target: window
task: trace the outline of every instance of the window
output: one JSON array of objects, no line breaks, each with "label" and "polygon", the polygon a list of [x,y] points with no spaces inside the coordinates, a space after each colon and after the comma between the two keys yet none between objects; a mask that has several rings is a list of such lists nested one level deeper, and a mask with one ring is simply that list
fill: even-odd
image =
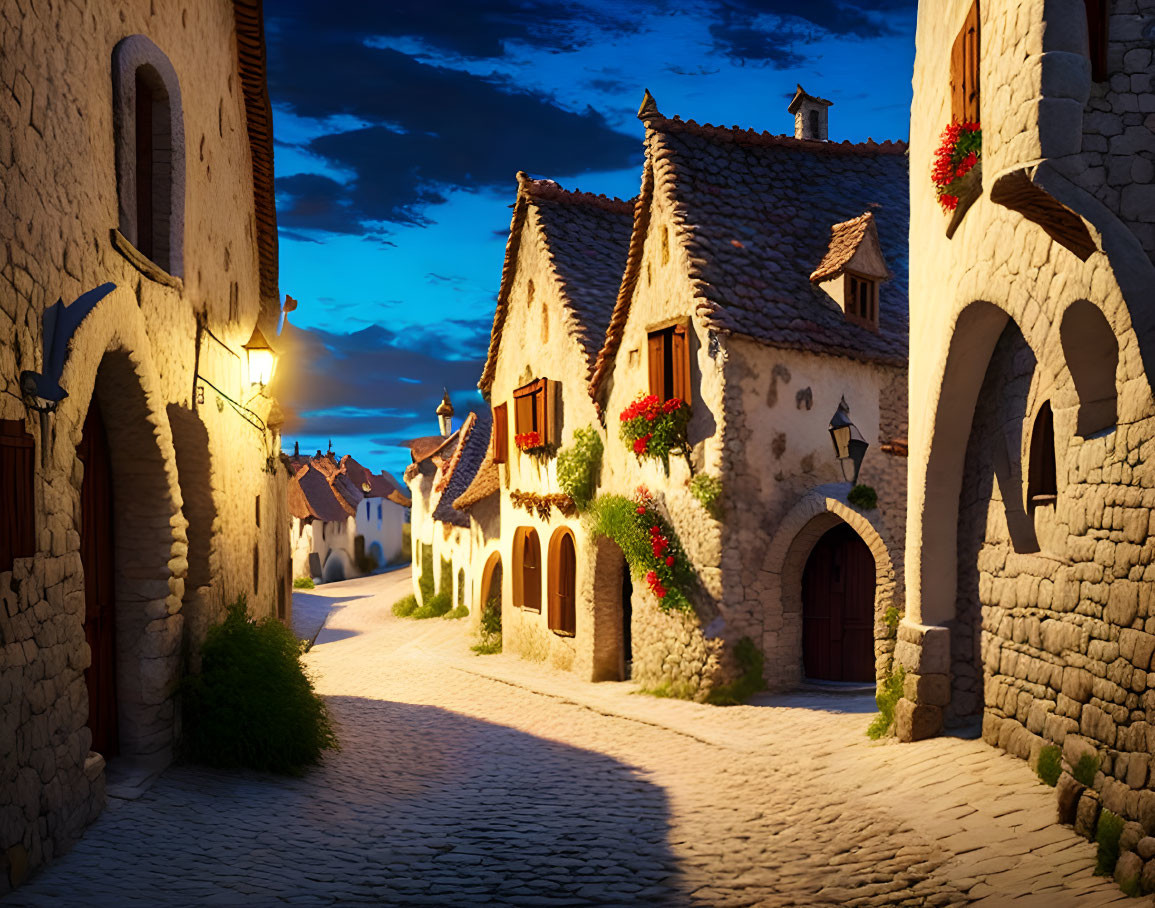
[{"label": "window", "polygon": [[1109,76],[1107,64],[1109,37],[1109,26],[1110,0],[1084,0],[1088,27],[1088,52],[1092,73],[1092,80],[1098,82],[1107,80]]},{"label": "window", "polygon": [[377,520],[379,524],[383,518],[383,506],[381,502],[378,502],[377,507]]},{"label": "window", "polygon": [[536,530],[526,527],[520,527],[513,538],[514,586],[514,604],[519,607],[541,612],[541,581],[540,544]]},{"label": "window", "polygon": [[548,625],[551,630],[561,635],[574,635],[576,631],[576,556],[573,534],[567,528],[561,528],[555,532],[550,544],[549,559],[549,594]]},{"label": "window", "polygon": [[979,97],[980,25],[978,4],[975,0],[968,12],[962,28],[955,40],[951,53],[950,64],[951,117],[954,122],[980,122]]},{"label": "window", "polygon": [[1052,408],[1049,401],[1043,403],[1035,419],[1030,441],[1030,458],[1028,468],[1028,506],[1030,511],[1041,505],[1053,505],[1057,499],[1057,482],[1056,451]]},{"label": "window", "polygon": [[876,280],[847,273],[845,291],[845,311],[849,320],[873,329],[878,327],[878,284]]},{"label": "window", "polygon": [[371,515],[371,502],[367,499],[365,503],[366,505],[366,520],[370,519]]},{"label": "window", "polygon": [[650,332],[648,338],[649,390],[662,401],[677,398],[691,403],[689,342],[687,326],[677,325]]},{"label": "window", "polygon": [[0,420],[0,571],[12,570],[15,558],[32,557],[35,553],[34,440],[25,430],[23,420]]},{"label": "window", "polygon": [[543,445],[555,443],[557,438],[556,387],[557,383],[547,379],[540,379],[514,391],[515,421],[515,434],[520,435],[537,431]]},{"label": "window", "polygon": [[508,427],[507,404],[503,403],[493,408],[492,460],[497,464],[505,463],[507,459]]},{"label": "window", "polygon": [[[158,280],[183,273],[184,155],[185,140],[179,83],[170,61],[153,42],[141,34],[122,39],[113,52],[114,115],[119,206],[119,231],[142,257],[165,273]],[[146,267],[138,263],[141,270],[149,273]]]},{"label": "window", "polygon": [[1066,363],[1074,381],[1079,400],[1076,433],[1084,437],[1104,431],[1115,426],[1117,419],[1116,373],[1118,362],[1118,341],[1110,325],[1099,308],[1089,301],[1081,300],[1070,305],[1063,314],[1060,330],[1060,338]]}]

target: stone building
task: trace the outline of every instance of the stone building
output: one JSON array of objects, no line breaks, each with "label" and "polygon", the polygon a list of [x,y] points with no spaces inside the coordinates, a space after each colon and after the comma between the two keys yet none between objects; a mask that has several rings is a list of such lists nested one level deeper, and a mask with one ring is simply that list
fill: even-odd
[{"label": "stone building", "polygon": [[[1155,829],[1155,777],[1150,773],[1155,694],[1149,689],[1155,640],[1155,555],[1150,518],[1155,501],[1155,413],[1151,385],[1155,332],[1150,301],[1155,288],[1155,145],[1150,36],[1155,6],[1150,0],[1086,3],[1043,0],[956,0],[920,4],[911,133],[911,373],[909,514],[906,559],[908,609],[895,658],[906,668],[906,696],[897,709],[900,736],[915,739],[981,716],[984,738],[1026,758],[1048,743],[1060,746],[1068,769],[1084,754],[1099,760],[1094,789],[1083,796],[1088,816],[1103,806]],[[929,176],[939,135],[952,120],[982,124],[981,184],[962,216],[941,211]],[[1067,776],[1067,809],[1078,800],[1077,783]]]},{"label": "stone building", "polygon": [[[67,848],[105,803],[106,782],[156,771],[167,763],[180,730],[174,690],[206,627],[242,594],[255,614],[290,617],[285,471],[279,460],[279,409],[263,390],[269,375],[258,368],[263,334],[273,338],[279,306],[270,109],[264,78],[263,35],[259,0],[172,4],[127,0],[116,4],[4,4],[0,11],[0,180],[0,233],[0,531],[0,891]],[[108,282],[114,285],[77,327],[46,316],[55,299],[72,300]],[[37,413],[55,379],[67,394],[51,413]],[[67,359],[41,355],[56,337],[62,351],[73,326]],[[34,394],[19,378],[25,371],[42,375]]]},{"label": "stone building", "polygon": [[[556,452],[573,442],[575,430],[602,428],[586,386],[609,322],[625,262],[632,221],[632,204],[587,193],[567,191],[550,180],[533,180],[520,173],[488,355],[479,386],[493,408],[493,445],[479,473],[481,479],[464,501],[483,540],[475,574],[480,579],[479,602],[490,600],[495,575],[500,581],[504,648],[531,658],[541,659],[596,680],[621,677],[621,653],[610,638],[598,633],[593,614],[596,550],[583,531],[580,516],[558,484]],[[621,561],[616,566],[620,602]],[[482,503],[491,495],[497,499],[496,506]]]},{"label": "stone building", "polygon": [[[769,688],[784,688],[809,678],[871,682],[889,669],[892,627],[901,611],[905,481],[907,293],[906,289],[907,175],[905,145],[824,141],[829,103],[800,90],[789,111],[802,100],[822,115],[799,120],[800,138],[697,124],[663,116],[648,93],[638,114],[645,124],[646,157],[625,270],[612,319],[588,389],[608,424],[602,490],[627,494],[641,483],[653,492],[684,546],[700,582],[692,612],[662,611],[648,590],[633,593],[632,623],[633,676],[644,684],[701,696],[740,670],[732,655],[739,640],[748,637],[764,656],[763,677]],[[690,402],[689,458],[671,458],[668,475],[661,463],[636,457],[618,435],[619,413],[642,393]],[[833,450],[829,428],[842,403],[869,446],[860,479],[877,491],[877,507],[866,509],[848,504],[851,474]],[[720,517],[715,518],[691,495],[690,480],[701,473],[719,480],[722,492]],[[593,620],[611,628],[621,607],[610,584],[597,583]],[[833,572],[845,582],[823,582]]]}]

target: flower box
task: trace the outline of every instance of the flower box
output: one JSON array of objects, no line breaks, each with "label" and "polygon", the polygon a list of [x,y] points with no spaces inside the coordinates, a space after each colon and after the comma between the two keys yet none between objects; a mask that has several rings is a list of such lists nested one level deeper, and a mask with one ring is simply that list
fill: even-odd
[{"label": "flower box", "polygon": [[945,212],[951,215],[947,230],[947,237],[952,236],[965,213],[982,193],[982,172],[981,168],[982,150],[981,127],[979,123],[962,123],[954,122],[947,126],[940,138],[940,144],[936,151],[931,175],[939,203]]}]

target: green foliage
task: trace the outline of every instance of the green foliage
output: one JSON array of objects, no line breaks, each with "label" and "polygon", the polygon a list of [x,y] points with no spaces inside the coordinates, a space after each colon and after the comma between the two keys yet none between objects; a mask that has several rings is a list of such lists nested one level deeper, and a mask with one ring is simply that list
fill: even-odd
[{"label": "green foliage", "polygon": [[734,647],[735,658],[742,670],[740,677],[733,682],[715,687],[707,697],[706,702],[716,705],[739,705],[764,688],[763,673],[764,655],[750,637],[742,637]]},{"label": "green foliage", "polygon": [[869,738],[876,740],[890,734],[894,721],[894,713],[897,702],[903,697],[905,670],[900,666],[887,678],[882,687],[876,694],[876,702],[879,712],[868,728],[866,733]]},{"label": "green foliage", "polygon": [[1123,818],[1105,808],[1100,811],[1097,827],[1095,840],[1098,846],[1097,860],[1094,874],[1104,876],[1112,875],[1120,854],[1119,842],[1125,825]]},{"label": "green foliage", "polygon": [[434,594],[433,555],[432,546],[420,542],[420,572],[418,578],[418,584],[421,602],[428,602]]},{"label": "green foliage", "polygon": [[238,767],[298,775],[308,766],[318,763],[324,750],[339,747],[324,701],[316,693],[301,661],[302,643],[278,620],[270,617],[257,621],[248,615],[243,595],[228,608],[224,621],[209,630],[201,649],[202,672],[186,678],[182,685],[184,735],[183,746],[189,759],[215,766]]},{"label": "green foliage", "polygon": [[452,597],[453,581],[452,563],[444,558],[440,558],[440,580],[438,589],[447,596]]},{"label": "green foliage", "polygon": [[411,617],[415,619],[425,619],[444,616],[453,608],[452,599],[448,592],[438,592],[412,613]]},{"label": "green foliage", "polygon": [[[635,580],[645,580],[657,597],[659,606],[665,610],[693,610],[687,594],[696,581],[696,577],[675,533],[668,523],[656,510],[648,499],[643,497],[644,504],[618,495],[601,495],[592,503],[588,528],[593,537],[605,536],[613,540],[621,548]],[[657,526],[660,534],[669,545],[660,556],[655,554],[652,531]],[[674,564],[666,564],[671,557]]]},{"label": "green foliage", "polygon": [[446,619],[460,619],[468,616],[469,610],[463,605],[458,605],[452,609],[443,616]]},{"label": "green foliage", "polygon": [[402,617],[410,617],[419,606],[417,599],[413,594],[409,594],[396,602],[392,607],[392,612],[395,616]]},{"label": "green foliage", "polygon": [[721,516],[721,505],[722,485],[718,478],[708,474],[700,473],[691,480],[690,487],[690,492],[709,514],[716,519]]},{"label": "green foliage", "polygon": [[559,452],[557,460],[557,477],[559,486],[574,502],[579,512],[587,509],[595,494],[602,462],[603,446],[599,433],[592,425],[574,431],[573,445]]},{"label": "green foliage", "polygon": [[293,589],[314,589],[315,587],[314,581],[308,577],[294,578],[293,585]]},{"label": "green foliage", "polygon": [[663,680],[658,686],[651,688],[642,688],[639,693],[659,698],[691,700],[694,698],[695,688],[684,680],[673,681]]},{"label": "green foliage", "polygon": [[1099,769],[1100,763],[1099,757],[1091,754],[1084,754],[1078,761],[1072,771],[1074,778],[1086,787],[1093,787],[1095,777]]},{"label": "green foliage", "polygon": [[411,523],[405,522],[402,527],[402,544],[400,558],[402,563],[412,563]]},{"label": "green foliage", "polygon": [[483,606],[479,626],[479,642],[470,648],[475,652],[481,654],[494,654],[502,651],[502,626],[500,593],[494,592]]},{"label": "green foliage", "polygon": [[877,506],[877,494],[874,488],[870,486],[862,484],[858,484],[853,487],[848,494],[847,500],[852,505],[861,510],[874,510]]},{"label": "green foliage", "polygon": [[896,637],[898,628],[901,620],[901,613],[896,607],[892,606],[887,608],[884,614],[884,623],[888,631],[887,636],[891,638]]},{"label": "green foliage", "polygon": [[1061,758],[1061,749],[1056,745],[1050,744],[1042,747],[1040,751],[1036,767],[1036,772],[1041,781],[1051,787],[1055,787],[1062,771]]},{"label": "green foliage", "polygon": [[458,571],[457,594],[457,608],[464,608],[465,584],[465,573],[463,568]]}]

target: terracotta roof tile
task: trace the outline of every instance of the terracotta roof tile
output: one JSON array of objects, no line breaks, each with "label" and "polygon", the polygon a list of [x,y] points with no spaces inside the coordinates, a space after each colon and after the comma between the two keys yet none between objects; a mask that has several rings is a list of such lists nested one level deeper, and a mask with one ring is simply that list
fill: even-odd
[{"label": "terracotta roof tile", "polygon": [[429,457],[442,448],[451,436],[427,436],[416,438],[401,445],[409,448],[414,463],[419,463]]},{"label": "terracotta roof tile", "polygon": [[487,410],[479,413],[471,413],[460,431],[462,436],[453,459],[445,471],[445,482],[441,496],[432,516],[436,520],[464,527],[469,527],[469,516],[454,507],[454,503],[471,484],[489,449],[491,418]]},{"label": "terracotta roof tile", "polygon": [[499,491],[500,487],[500,477],[499,468],[492,458],[492,448],[487,450],[486,456],[469,486],[452,504],[455,509],[465,511],[482,500]]},{"label": "terracotta roof tile", "polygon": [[583,348],[591,368],[601,347],[620,285],[632,226],[633,202],[564,188],[551,180],[535,180],[518,173],[518,192],[511,224],[488,356],[478,387],[486,394],[491,387],[521,241],[521,233],[531,212],[537,219],[565,308],[573,319],[570,329]]},{"label": "terracotta roof tile", "polygon": [[865,238],[872,232],[877,239],[877,229],[872,212],[866,212],[858,217],[831,226],[829,247],[824,257],[810,277],[811,282],[820,282],[837,275],[852,258]]},{"label": "terracotta roof tile", "polygon": [[[666,193],[674,209],[675,234],[690,259],[697,317],[711,330],[741,334],[771,345],[896,364],[905,361],[907,353],[907,265],[908,199],[906,143],[832,143],[652,116],[647,120],[646,159],[625,272],[606,339],[589,386],[596,401],[605,378],[613,366],[638,277],[652,199],[657,191]],[[830,226],[861,214],[866,209],[874,215],[884,256],[894,277],[881,291],[878,333],[847,321],[839,307],[808,279],[828,248]]]},{"label": "terracotta roof tile", "polygon": [[314,518],[325,522],[346,520],[352,513],[341,498],[337,495],[326,476],[311,463],[290,479],[288,499],[290,514],[301,519]]}]

